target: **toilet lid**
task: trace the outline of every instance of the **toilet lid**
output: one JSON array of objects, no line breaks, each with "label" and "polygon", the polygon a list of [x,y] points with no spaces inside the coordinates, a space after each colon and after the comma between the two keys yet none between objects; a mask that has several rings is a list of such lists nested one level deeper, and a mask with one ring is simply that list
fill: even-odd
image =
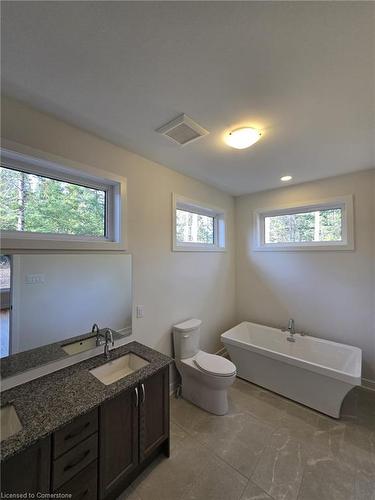
[{"label": "toilet lid", "polygon": [[194,360],[197,366],[203,371],[219,376],[230,376],[236,374],[236,366],[230,361],[224,357],[203,352],[199,352]]}]

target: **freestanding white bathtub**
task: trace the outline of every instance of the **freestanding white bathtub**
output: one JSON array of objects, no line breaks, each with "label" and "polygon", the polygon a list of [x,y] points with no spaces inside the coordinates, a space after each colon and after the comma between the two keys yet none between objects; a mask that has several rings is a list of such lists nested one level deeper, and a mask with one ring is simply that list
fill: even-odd
[{"label": "freestanding white bathtub", "polygon": [[317,338],[295,334],[295,342],[286,341],[289,333],[281,330],[249,322],[243,322],[221,335],[221,339],[237,369],[237,375],[242,378],[264,387],[335,418],[339,418],[342,403],[346,395],[354,386],[361,385],[361,363],[362,351],[358,348]]}]

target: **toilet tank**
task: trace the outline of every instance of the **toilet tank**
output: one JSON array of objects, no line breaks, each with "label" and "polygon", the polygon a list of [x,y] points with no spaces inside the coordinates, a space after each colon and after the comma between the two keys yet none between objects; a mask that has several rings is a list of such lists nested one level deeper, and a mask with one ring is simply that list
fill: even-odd
[{"label": "toilet tank", "polygon": [[199,350],[200,336],[200,332],[201,320],[197,319],[191,319],[179,324],[178,324],[173,327],[173,331],[174,351],[176,359],[184,359],[192,357],[197,354]]}]

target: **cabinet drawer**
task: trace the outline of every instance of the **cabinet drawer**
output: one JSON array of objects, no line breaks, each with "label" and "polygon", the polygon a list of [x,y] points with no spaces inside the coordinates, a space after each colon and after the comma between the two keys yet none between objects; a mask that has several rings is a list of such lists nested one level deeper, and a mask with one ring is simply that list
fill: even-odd
[{"label": "cabinet drawer", "polygon": [[95,433],[72,449],[57,459],[53,462],[52,485],[53,490],[58,488],[86,467],[92,461],[97,458],[98,450],[98,434]]},{"label": "cabinet drawer", "polygon": [[74,420],[74,421],[66,426],[62,429],[54,433],[53,444],[53,458],[56,458],[61,455],[98,430],[98,409],[95,410]]},{"label": "cabinet drawer", "polygon": [[79,473],[72,479],[60,487],[56,492],[62,495],[67,494],[72,496],[68,497],[72,500],[97,500],[97,470],[98,464],[97,460],[96,460]]}]

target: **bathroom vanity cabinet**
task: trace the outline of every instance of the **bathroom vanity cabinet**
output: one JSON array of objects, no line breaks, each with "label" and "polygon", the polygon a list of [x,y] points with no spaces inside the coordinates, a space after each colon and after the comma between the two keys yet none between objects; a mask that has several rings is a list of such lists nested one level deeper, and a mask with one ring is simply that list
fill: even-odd
[{"label": "bathroom vanity cabinet", "polygon": [[1,464],[1,492],[18,493],[28,492],[35,494],[38,492],[46,492],[50,491],[51,448],[51,440],[49,437],[39,441],[36,445],[31,446],[21,453],[13,457]]},{"label": "bathroom vanity cabinet", "polygon": [[93,410],[78,417],[70,423],[23,451],[1,463],[2,493],[25,493],[50,492],[72,494],[72,499],[87,500],[108,500],[116,498],[126,487],[157,454],[162,453],[169,457],[169,367],[167,366],[152,375],[140,380],[135,386],[117,393]]},{"label": "bathroom vanity cabinet", "polygon": [[148,459],[162,450],[169,457],[169,373],[168,368],[141,382],[137,387],[118,396],[104,403],[99,409],[100,426],[99,463],[99,499],[115,498],[137,474],[143,464],[148,464]]}]

